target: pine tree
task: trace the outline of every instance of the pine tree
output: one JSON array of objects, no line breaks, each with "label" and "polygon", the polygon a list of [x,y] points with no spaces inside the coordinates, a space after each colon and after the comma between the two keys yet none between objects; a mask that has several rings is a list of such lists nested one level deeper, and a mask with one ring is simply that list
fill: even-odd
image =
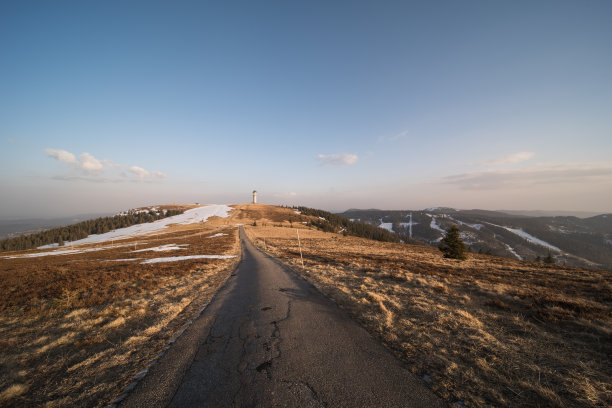
[{"label": "pine tree", "polygon": [[441,241],[439,248],[443,253],[446,258],[460,259],[462,260],[466,259],[466,247],[460,237],[459,230],[457,226],[453,225],[447,232],[445,236]]},{"label": "pine tree", "polygon": [[549,250],[547,257],[543,259],[545,260],[542,262],[549,264],[554,264],[555,262],[553,257],[552,256],[550,251]]}]

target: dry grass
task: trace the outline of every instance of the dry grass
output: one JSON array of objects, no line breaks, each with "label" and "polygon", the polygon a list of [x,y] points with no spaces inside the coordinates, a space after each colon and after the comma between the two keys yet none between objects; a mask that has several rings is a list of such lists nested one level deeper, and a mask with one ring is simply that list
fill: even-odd
[{"label": "dry grass", "polygon": [[256,245],[271,254],[280,258],[334,299],[381,340],[418,375],[424,376],[439,395],[451,401],[460,400],[469,406],[523,406],[600,407],[612,405],[611,339],[612,331],[612,272],[545,265],[471,254],[465,262],[444,259],[437,250],[430,247],[385,243],[321,232],[300,226],[305,268],[301,268],[295,230],[286,222],[281,226],[246,226],[247,233]]},{"label": "dry grass", "polygon": [[[443,259],[438,251],[428,247],[382,243],[311,230],[300,224],[305,218],[288,209],[259,205],[238,205],[229,219],[212,218],[204,225],[173,226],[170,233],[114,242],[116,247],[95,252],[38,258],[0,259],[0,355],[0,406],[102,406],[120,392],[202,303],[208,300],[226,279],[236,260],[197,260],[147,265],[115,259],[156,257],[195,254],[236,254],[239,250],[237,231],[232,225],[242,223],[255,244],[289,264],[331,296],[418,374],[431,378],[431,387],[444,398],[461,400],[470,406],[612,406],[611,387],[611,272],[541,265],[500,258],[473,255],[465,262]],[[137,249],[168,244],[190,244],[184,251],[131,253],[135,244]],[[295,227],[299,226],[306,268],[301,269]],[[229,235],[210,239],[206,238],[220,231]]]},{"label": "dry grass", "polygon": [[[32,258],[0,259],[0,314],[0,406],[102,406],[108,404],[154,356],[203,303],[209,300],[226,279],[238,259],[199,259],[167,263],[139,264],[145,258],[198,254],[240,254],[237,228],[226,225],[232,223],[233,213],[230,219],[212,219],[204,225],[177,225],[170,228],[168,233],[113,242],[115,247],[93,252]],[[130,252],[166,244],[188,244],[180,250],[165,252]],[[138,261],[115,261],[115,259],[144,258]],[[228,234],[211,239],[207,237],[220,232]],[[23,251],[22,254],[42,251]],[[94,245],[86,245],[81,248],[90,248]],[[106,243],[97,246],[110,246]]]}]

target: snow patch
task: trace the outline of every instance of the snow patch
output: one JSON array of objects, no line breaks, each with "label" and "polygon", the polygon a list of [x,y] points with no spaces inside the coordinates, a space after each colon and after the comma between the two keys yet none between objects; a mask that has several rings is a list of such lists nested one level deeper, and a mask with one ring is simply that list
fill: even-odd
[{"label": "snow patch", "polygon": [[71,243],[76,245],[81,244],[102,242],[115,239],[122,239],[159,231],[164,229],[171,224],[189,224],[205,222],[212,216],[217,216],[223,218],[227,217],[233,209],[226,205],[209,205],[191,209],[186,211],[182,214],[158,220],[150,223],[138,224],[128,227],[119,229],[102,234],[94,234],[80,240]]},{"label": "snow patch", "polygon": [[112,262],[129,261],[134,261],[143,259],[141,258],[126,258],[124,259],[120,259],[104,260],[107,262]]},{"label": "snow patch", "polygon": [[165,244],[167,245],[162,245],[160,246],[147,248],[136,250],[130,251],[133,252],[145,252],[150,251],[161,252],[186,249],[181,247],[186,247],[190,245],[188,244]]},{"label": "snow patch", "polygon": [[548,228],[552,231],[564,234],[569,234],[569,231],[563,227],[557,227],[550,225],[548,225]]},{"label": "snow patch", "polygon": [[392,226],[394,224],[390,223],[386,223],[382,221],[382,219],[381,217],[379,228],[381,228],[389,231],[390,232],[394,232]]},{"label": "snow patch", "polygon": [[516,252],[510,245],[506,244],[504,244],[509,252],[510,252],[519,260],[523,260],[523,258],[519,255]]},{"label": "snow patch", "polygon": [[452,217],[447,217],[451,220],[460,224],[461,225],[465,225],[469,227],[477,230],[481,230],[481,228],[485,227],[481,224],[472,224],[461,221]]},{"label": "snow patch", "polygon": [[187,256],[180,256],[170,257],[154,258],[143,261],[141,264],[146,264],[168,262],[173,262],[192,259],[225,259],[236,258],[236,255],[189,255]]},{"label": "snow patch", "polygon": [[512,228],[504,226],[497,225],[492,223],[487,223],[489,224],[498,227],[502,228],[517,235],[531,243],[559,252],[563,252],[559,248],[540,239],[535,237],[519,228]]},{"label": "snow patch", "polygon": [[57,243],[51,243],[53,244],[49,244],[38,247],[35,249],[45,249],[58,248],[59,246],[59,244]]},{"label": "snow patch", "polygon": [[15,255],[7,256],[1,257],[5,259],[28,258],[32,258],[48,256],[66,255],[70,255],[84,253],[99,251],[107,249],[134,245],[132,244],[123,244],[121,245],[108,246],[102,247],[90,248],[68,249],[63,249],[52,251],[45,252],[31,253],[20,255]]},{"label": "snow patch", "polygon": [[218,233],[216,234],[215,234],[211,236],[207,237],[208,238],[214,238],[228,235],[229,234],[222,233]]},{"label": "snow patch", "polygon": [[445,233],[447,232],[436,223],[436,217],[431,215],[427,214],[428,215],[432,218],[430,224],[430,228],[436,230],[437,230],[443,233]]}]

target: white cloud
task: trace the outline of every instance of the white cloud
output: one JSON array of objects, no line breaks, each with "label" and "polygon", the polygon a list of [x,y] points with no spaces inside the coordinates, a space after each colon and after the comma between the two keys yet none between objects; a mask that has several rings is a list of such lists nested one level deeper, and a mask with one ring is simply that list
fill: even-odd
[{"label": "white cloud", "polygon": [[74,154],[64,150],[47,148],[43,151],[49,156],[65,163],[71,164],[71,170],[66,174],[51,177],[56,180],[72,181],[83,180],[81,181],[101,182],[105,183],[112,182],[141,181],[150,181],[161,180],[167,176],[163,173],[157,170],[152,172],[137,166],[132,166],[126,169],[134,176],[130,178],[125,170],[126,166],[114,162],[108,159],[103,159],[99,160],[89,153],[84,152],[80,155],[78,161]]},{"label": "white cloud", "polygon": [[98,173],[104,168],[101,162],[89,153],[84,152],[80,156],[80,165],[81,169],[88,173]]},{"label": "white cloud", "polygon": [[298,194],[295,192],[277,192],[272,194],[274,197],[281,198],[292,198],[297,197]]},{"label": "white cloud", "polygon": [[498,190],[512,188],[558,184],[592,184],[612,181],[612,161],[602,163],[545,163],[513,170],[496,170],[466,173],[444,177],[441,181],[445,184],[451,184],[466,190]]},{"label": "white cloud", "polygon": [[44,151],[47,155],[60,161],[66,163],[72,164],[76,164],[76,159],[75,155],[69,152],[64,150],[47,148]]},{"label": "white cloud", "polygon": [[150,172],[143,168],[136,166],[130,166],[128,170],[138,178],[142,180],[143,179],[151,174]]},{"label": "white cloud", "polygon": [[495,166],[507,164],[514,164],[526,161],[534,157],[536,153],[530,152],[519,152],[517,153],[511,154],[500,158],[473,163],[473,165],[480,166]]},{"label": "white cloud", "polygon": [[350,165],[354,164],[358,160],[358,156],[353,154],[334,154],[328,155],[318,154],[317,158],[322,166],[329,165]]}]

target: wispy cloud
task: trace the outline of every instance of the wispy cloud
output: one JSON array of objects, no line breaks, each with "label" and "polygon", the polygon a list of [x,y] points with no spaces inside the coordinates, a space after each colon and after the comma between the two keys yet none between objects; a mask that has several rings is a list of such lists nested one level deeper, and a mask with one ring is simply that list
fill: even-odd
[{"label": "wispy cloud", "polygon": [[380,136],[378,137],[378,141],[379,143],[388,142],[392,142],[400,140],[406,138],[409,134],[409,130],[405,130],[397,134],[390,136]]},{"label": "wispy cloud", "polygon": [[445,184],[451,184],[466,190],[495,190],[535,186],[540,185],[608,182],[612,179],[612,163],[607,161],[602,163],[545,163],[513,170],[496,170],[458,174],[445,177],[440,181]]},{"label": "wispy cloud", "polygon": [[72,181],[81,180],[95,182],[115,182],[138,181],[153,181],[160,180],[166,177],[164,173],[157,171],[150,171],[138,166],[132,166],[128,167],[124,165],[116,163],[108,159],[99,159],[84,151],[78,158],[72,153],[65,150],[48,148],[44,150],[45,154],[59,161],[70,165],[70,171],[66,174],[53,176],[52,178],[57,180]]},{"label": "wispy cloud", "polygon": [[512,154],[503,157],[490,160],[480,161],[481,162],[472,163],[472,165],[479,166],[495,166],[509,164],[514,164],[526,161],[534,157],[536,153],[530,152],[520,152]]},{"label": "wispy cloud", "polygon": [[297,197],[298,194],[295,192],[276,192],[278,193],[273,193],[273,196],[279,198],[292,198]]},{"label": "wispy cloud", "polygon": [[333,154],[329,155],[319,154],[317,157],[321,166],[333,165],[337,166],[342,165],[351,165],[357,162],[359,156],[352,154]]}]

